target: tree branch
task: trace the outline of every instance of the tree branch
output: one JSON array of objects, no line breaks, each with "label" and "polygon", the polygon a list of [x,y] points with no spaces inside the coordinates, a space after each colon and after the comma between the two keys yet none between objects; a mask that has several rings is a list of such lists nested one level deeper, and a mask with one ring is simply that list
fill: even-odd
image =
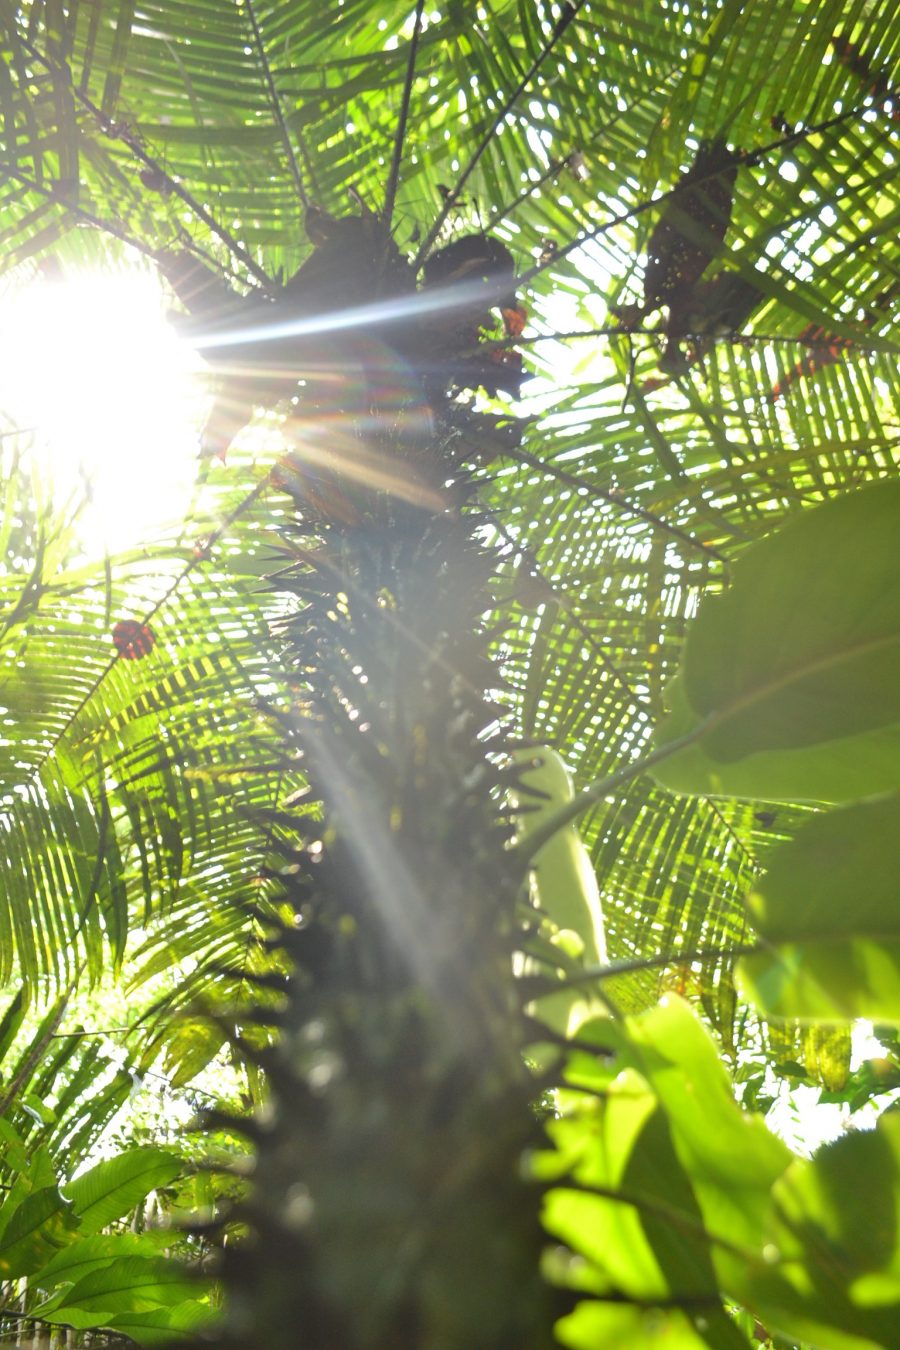
[{"label": "tree branch", "polygon": [[[716,948],[702,948],[681,950],[652,957],[625,959],[585,968],[549,985],[547,992],[615,978],[625,974],[638,973],[646,970],[663,969],[669,966],[716,960],[732,956],[736,957],[760,954],[771,949],[767,944],[759,942]],[[575,1049],[578,1045],[577,1038],[567,1042]]]},{"label": "tree branch", "polygon": [[547,818],[545,822],[526,838],[513,845],[511,852],[516,858],[522,860],[524,873],[529,862],[558,831],[569,824],[603,797],[620,789],[653,767],[700,739],[718,720],[717,714],[710,714],[692,730],[651,752],[603,779],[596,780]]},{"label": "tree branch", "polygon": [[245,0],[247,14],[250,22],[268,93],[299,199],[304,207],[309,207],[309,198],[303,183],[294,149],[282,110],[281,104],[265,49],[254,6],[253,0]]},{"label": "tree branch", "polygon": [[461,196],[463,188],[507,116],[539,70],[585,2],[585,0],[575,0],[575,4],[566,0],[562,13],[541,53],[535,59],[512,93],[492,121],[459,177],[453,190],[448,195],[417,253],[413,263],[415,269],[420,268],[427,254],[440,232],[450,212]]},{"label": "tree branch", "polygon": [[383,218],[385,230],[390,231],[403,152],[413,82],[415,75],[416,60],[425,0],[418,0],[415,17],[397,127],[395,134],[392,159],[385,195]]},{"label": "tree branch", "polygon": [[[220,240],[237,257],[260,284],[267,289],[271,288],[272,280],[228,230],[222,227],[179,181],[171,176],[142,146],[133,132],[127,128],[118,130],[118,136],[129,149],[136,159],[158,176],[168,190],[176,195]],[[23,49],[56,79],[67,75],[73,99],[87,110],[107,134],[112,134],[110,121],[82,88],[75,86],[70,71],[54,62],[22,35],[18,40]]]}]

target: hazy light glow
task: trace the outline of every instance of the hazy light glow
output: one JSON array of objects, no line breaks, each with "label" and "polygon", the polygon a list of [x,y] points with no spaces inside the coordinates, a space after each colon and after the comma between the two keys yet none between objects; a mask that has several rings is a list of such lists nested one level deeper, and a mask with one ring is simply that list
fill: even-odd
[{"label": "hazy light glow", "polygon": [[[0,297],[0,409],[21,428],[33,428],[59,499],[87,489],[91,500],[82,517],[82,531],[89,551],[121,550],[148,540],[161,527],[179,522],[188,506],[197,469],[199,435],[209,393],[195,376],[207,368],[197,350],[259,344],[260,360],[242,373],[240,356],[235,371],[258,379],[265,373],[265,354],[271,342],[350,330],[368,333],[376,325],[482,304],[502,303],[504,288],[481,279],[326,314],[250,323],[187,338],[165,319],[169,302],[156,275],[143,267],[74,272],[64,277],[8,282]],[[350,373],[340,368],[332,376],[344,382]],[[284,376],[284,368],[277,366],[273,374]]]},{"label": "hazy light glow", "polygon": [[365,332],[378,325],[398,320],[425,317],[431,314],[468,310],[473,304],[498,305],[511,298],[508,285],[479,280],[456,282],[426,292],[418,292],[310,317],[300,315],[269,324],[254,323],[228,330],[200,334],[192,339],[199,348],[210,349],[241,345],[250,341],[259,343],[326,334],[350,329]]},{"label": "hazy light glow", "polygon": [[114,550],[136,544],[158,525],[178,520],[186,508],[197,465],[197,427],[206,397],[194,376],[203,365],[189,347],[181,342],[165,318],[166,303],[159,281],[148,271],[132,269],[113,272],[77,272],[63,279],[39,280],[10,287],[0,300],[0,408],[21,427],[33,427],[60,496],[87,485],[91,499],[84,524],[91,541]]}]

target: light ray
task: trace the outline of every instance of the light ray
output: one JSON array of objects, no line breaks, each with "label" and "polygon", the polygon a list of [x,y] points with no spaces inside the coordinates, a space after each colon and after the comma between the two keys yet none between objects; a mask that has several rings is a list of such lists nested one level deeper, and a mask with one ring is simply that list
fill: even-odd
[{"label": "light ray", "polygon": [[[399,297],[393,297],[314,316],[299,315],[271,323],[253,322],[227,329],[192,330],[188,341],[199,350],[205,351],[250,343],[262,343],[321,335],[355,329],[367,334],[389,323],[467,310],[478,304],[488,307],[498,304],[510,291],[509,279],[495,283],[479,279],[459,282]],[[286,299],[276,307],[287,308],[290,302]]]},{"label": "light ray", "polygon": [[91,499],[82,519],[87,543],[114,550],[138,543],[149,531],[180,516],[196,474],[197,428],[204,398],[195,377],[201,364],[165,321],[165,300],[157,277],[149,269],[130,266],[111,271],[88,271],[9,282],[0,298],[0,406],[18,421],[36,427],[36,443],[60,495],[67,495],[80,483]]}]

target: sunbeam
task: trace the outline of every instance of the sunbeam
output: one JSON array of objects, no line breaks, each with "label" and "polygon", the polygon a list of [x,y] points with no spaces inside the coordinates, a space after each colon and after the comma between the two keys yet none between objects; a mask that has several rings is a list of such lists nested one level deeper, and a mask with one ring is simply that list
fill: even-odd
[{"label": "sunbeam", "polygon": [[[492,305],[512,302],[509,297],[509,280],[503,277],[494,285],[480,278],[472,281],[459,281],[430,289],[309,317],[300,315],[270,323],[253,321],[224,328],[192,328],[190,340],[199,352],[252,343],[263,344],[287,339],[319,336],[341,331],[352,330],[368,333],[383,326],[405,320],[412,321],[433,315],[467,311],[474,305]],[[263,302],[254,313],[264,315],[266,306]],[[277,308],[287,308],[284,303]]]},{"label": "sunbeam", "polygon": [[66,495],[82,484],[89,500],[82,520],[90,543],[115,550],[136,544],[152,530],[182,515],[196,471],[197,427],[206,397],[195,376],[202,364],[165,321],[165,298],[156,275],[144,268],[122,267],[113,271],[80,271],[7,283],[2,301],[3,321],[0,331],[0,408],[19,425],[32,427],[58,493]]}]

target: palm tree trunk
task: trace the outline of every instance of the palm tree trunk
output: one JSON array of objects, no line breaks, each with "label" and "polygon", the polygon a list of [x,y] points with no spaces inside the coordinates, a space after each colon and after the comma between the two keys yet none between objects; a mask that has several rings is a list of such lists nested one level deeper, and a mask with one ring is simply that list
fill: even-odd
[{"label": "palm tree trunk", "polygon": [[454,430],[413,398],[398,410],[370,406],[366,418],[342,412],[339,441],[357,445],[361,459],[377,456],[386,479],[405,485],[399,494],[358,488],[348,476],[308,470],[296,453],[280,471],[294,508],[285,532],[287,565],[275,582],[295,600],[282,628],[294,704],[282,715],[288,748],[296,752],[309,789],[272,819],[273,871],[280,877],[281,915],[272,940],[291,960],[276,1046],[261,1055],[272,1093],[270,1117],[252,1128],[258,1158],[251,1195],[241,1214],[250,1236],[223,1252],[229,1312],[217,1345],[314,1350],[545,1350],[564,1305],[540,1279],[539,1189],[520,1175],[522,1152],[540,1139],[533,1079],[523,1064],[524,1025],[511,959],[521,939],[518,884],[508,863],[502,752],[506,743],[494,699],[501,683],[483,631],[493,560],[465,473],[454,459]]}]

